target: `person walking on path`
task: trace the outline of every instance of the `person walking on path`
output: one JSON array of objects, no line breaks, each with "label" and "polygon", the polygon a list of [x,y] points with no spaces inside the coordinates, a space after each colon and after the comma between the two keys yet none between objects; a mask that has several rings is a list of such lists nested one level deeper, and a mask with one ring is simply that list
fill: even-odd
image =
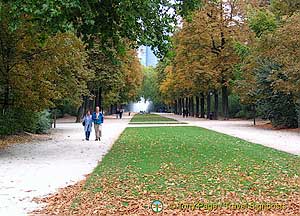
[{"label": "person walking on path", "polygon": [[117,120],[120,114],[120,111],[117,107],[116,114],[116,115]]},{"label": "person walking on path", "polygon": [[183,118],[187,118],[188,116],[188,109],[184,108],[183,111]]},{"label": "person walking on path", "polygon": [[102,134],[102,124],[104,120],[104,116],[100,111],[99,105],[98,107],[97,105],[96,110],[93,114],[92,117],[93,123],[94,121],[94,126],[96,138],[95,141],[100,141]]},{"label": "person walking on path", "polygon": [[86,114],[83,119],[83,122],[85,134],[85,139],[88,141],[90,137],[90,134],[92,130],[92,125],[93,123],[92,116],[89,110],[86,113]]},{"label": "person walking on path", "polygon": [[124,110],[122,107],[119,111],[119,116],[121,120],[123,115]]}]

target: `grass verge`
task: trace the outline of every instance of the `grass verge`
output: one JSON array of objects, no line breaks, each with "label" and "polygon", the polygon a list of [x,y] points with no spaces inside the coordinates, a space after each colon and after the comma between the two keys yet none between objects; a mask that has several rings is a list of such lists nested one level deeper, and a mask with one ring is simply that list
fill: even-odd
[{"label": "grass verge", "polygon": [[128,124],[134,125],[135,123],[135,125],[148,124],[172,124],[170,125],[175,124],[187,124],[186,122],[170,121],[162,121],[160,122],[129,122]]},{"label": "grass verge", "polygon": [[[109,152],[87,180],[84,186],[71,198],[58,199],[54,196],[50,200],[50,211],[44,213],[60,212],[63,205],[63,213],[69,213],[82,215],[97,214],[124,215],[148,215],[153,213],[149,206],[152,200],[161,200],[164,204],[164,213],[180,215],[204,215],[212,211],[220,215],[231,215],[235,213],[240,213],[252,215],[263,211],[267,213],[274,213],[278,215],[300,215],[300,158],[290,154],[282,152],[226,135],[204,129],[189,127],[157,127],[127,128]],[[246,207],[223,206],[228,204],[247,205]],[[269,204],[277,204],[281,206],[266,209]],[[191,204],[199,204],[196,209],[192,210]]]},{"label": "grass verge", "polygon": [[131,119],[130,123],[143,123],[145,122],[149,123],[151,122],[155,123],[172,122],[177,122],[178,124],[177,120],[161,116],[157,114],[137,114]]}]

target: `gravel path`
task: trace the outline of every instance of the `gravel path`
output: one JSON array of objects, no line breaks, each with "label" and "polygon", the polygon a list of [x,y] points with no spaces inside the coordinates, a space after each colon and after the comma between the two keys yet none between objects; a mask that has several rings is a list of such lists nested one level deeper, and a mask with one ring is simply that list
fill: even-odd
[{"label": "gravel path", "polygon": [[[77,182],[84,179],[85,175],[91,173],[101,159],[109,150],[114,142],[126,127],[129,119],[106,119],[103,128],[103,141],[91,141],[88,142],[83,140],[84,134],[82,125],[73,123],[59,123],[56,130],[54,132],[53,139],[48,141],[39,141],[28,143],[13,145],[6,149],[0,150],[0,215],[7,216],[13,216],[24,215],[40,206],[31,200],[35,197],[40,197],[54,192],[58,189]],[[94,134],[92,131],[91,138],[94,140]]]},{"label": "gravel path", "polygon": [[252,121],[242,120],[231,120],[223,121],[211,120],[207,120],[196,118],[188,117],[190,118],[183,118],[180,116],[172,114],[160,114],[164,116],[188,123],[190,125],[197,126],[212,130],[226,134],[243,139],[248,141],[266,146],[282,151],[297,155],[300,155],[300,132],[295,132],[283,130],[277,130],[263,129],[258,127],[254,127]]}]

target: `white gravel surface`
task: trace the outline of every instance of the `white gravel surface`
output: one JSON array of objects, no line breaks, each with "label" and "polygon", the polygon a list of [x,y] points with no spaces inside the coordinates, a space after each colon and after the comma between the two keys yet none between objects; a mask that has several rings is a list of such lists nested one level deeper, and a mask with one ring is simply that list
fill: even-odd
[{"label": "white gravel surface", "polygon": [[188,117],[190,118],[183,118],[180,116],[172,114],[161,114],[164,116],[188,123],[190,125],[197,126],[216,131],[222,133],[226,134],[246,140],[251,142],[259,144],[296,155],[300,155],[300,132],[295,132],[283,130],[277,130],[265,129],[253,126],[253,122],[245,120],[229,120],[225,121],[213,120],[203,120],[203,119]]},{"label": "white gravel surface", "polygon": [[[41,197],[57,191],[57,189],[73,184],[83,179],[85,175],[91,173],[101,159],[109,150],[114,142],[125,128],[130,119],[124,119],[120,120],[114,119],[106,119],[103,128],[103,137],[102,141],[83,141],[84,135],[82,124],[64,123],[58,124],[52,140],[46,141],[37,141],[29,143],[13,145],[3,150],[0,150],[0,216],[14,216],[25,215],[40,206],[31,200],[35,197]],[[91,140],[94,140],[94,131],[91,135]]]}]

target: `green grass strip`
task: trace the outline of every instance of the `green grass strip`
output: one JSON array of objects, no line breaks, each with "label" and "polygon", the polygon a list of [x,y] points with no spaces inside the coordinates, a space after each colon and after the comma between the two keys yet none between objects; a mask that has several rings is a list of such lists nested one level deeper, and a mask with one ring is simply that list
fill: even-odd
[{"label": "green grass strip", "polygon": [[[108,190],[111,197],[123,197],[134,196],[138,198],[143,198],[143,193],[148,192],[172,197],[178,200],[183,200],[188,197],[197,199],[201,197],[211,200],[220,199],[226,192],[235,193],[242,199],[251,196],[260,198],[262,193],[271,198],[291,193],[295,191],[299,192],[299,186],[289,182],[298,177],[300,172],[300,158],[296,156],[242,140],[237,138],[201,128],[188,126],[184,127],[153,127],[127,128],[87,181],[86,189],[93,192]],[[107,185],[103,186],[104,178]]]},{"label": "green grass strip", "polygon": [[161,116],[157,114],[137,114],[131,119],[131,123],[136,122],[166,122],[164,121],[171,122],[178,122],[174,119],[173,119]]}]

